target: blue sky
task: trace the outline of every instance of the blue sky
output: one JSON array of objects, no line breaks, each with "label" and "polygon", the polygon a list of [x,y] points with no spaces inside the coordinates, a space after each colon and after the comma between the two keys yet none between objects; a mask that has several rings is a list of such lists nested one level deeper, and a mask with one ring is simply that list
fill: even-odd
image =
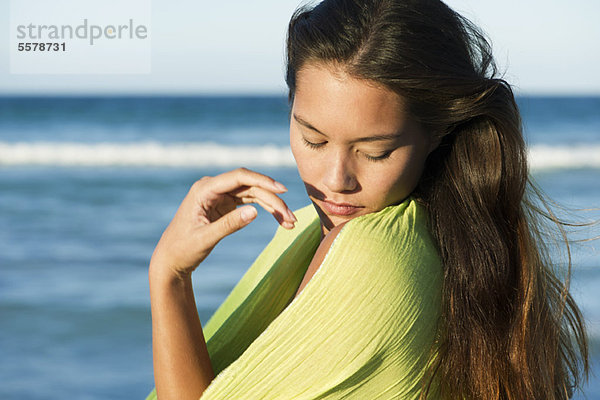
[{"label": "blue sky", "polygon": [[[150,31],[152,40],[151,74],[95,74],[29,75],[11,74],[9,67],[9,2],[18,0],[2,0],[0,6],[0,32],[6,32],[0,39],[0,94],[63,94],[67,93],[130,94],[281,94],[285,93],[283,52],[286,27],[291,13],[302,0],[237,0],[213,2],[193,0],[152,0],[152,23]],[[594,0],[530,0],[526,1],[508,0],[447,0],[448,4],[481,26],[491,38],[496,58],[501,69],[506,71],[505,78],[514,85],[518,94],[600,94],[600,76],[597,72],[600,64],[600,25],[597,20],[600,13],[600,1]]]}]

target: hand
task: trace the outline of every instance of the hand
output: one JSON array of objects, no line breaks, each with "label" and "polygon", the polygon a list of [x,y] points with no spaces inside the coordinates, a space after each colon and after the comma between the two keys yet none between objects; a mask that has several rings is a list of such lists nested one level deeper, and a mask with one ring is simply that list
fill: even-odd
[{"label": "hand", "polygon": [[217,243],[223,238],[249,224],[257,216],[257,211],[253,206],[236,207],[243,204],[256,203],[272,214],[283,227],[293,229],[296,218],[286,204],[275,194],[287,191],[285,187],[268,176],[244,168],[240,168],[212,177],[204,177],[194,183],[178,209],[173,219],[163,233],[154,251],[150,265],[164,272],[178,276],[190,274],[209,254]]}]

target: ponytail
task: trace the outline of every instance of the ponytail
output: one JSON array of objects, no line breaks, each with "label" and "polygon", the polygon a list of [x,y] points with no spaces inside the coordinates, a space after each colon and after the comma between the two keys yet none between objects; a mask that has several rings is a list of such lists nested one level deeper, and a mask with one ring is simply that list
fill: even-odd
[{"label": "ponytail", "polygon": [[[566,399],[576,384],[578,354],[587,360],[587,348],[583,319],[568,291],[555,276],[547,262],[549,256],[537,245],[541,240],[541,233],[536,228],[539,217],[533,209],[527,206],[526,191],[529,185],[525,146],[521,132],[521,122],[512,90],[504,80],[494,80],[493,86],[472,100],[461,99],[462,110],[473,110],[470,118],[457,122],[428,161],[426,172],[416,193],[429,210],[432,233],[436,239],[445,269],[443,301],[443,318],[440,328],[440,350],[434,366],[438,371],[443,392],[448,398],[463,397],[476,399],[518,399],[531,398]],[[577,351],[567,339],[574,333]]]}]

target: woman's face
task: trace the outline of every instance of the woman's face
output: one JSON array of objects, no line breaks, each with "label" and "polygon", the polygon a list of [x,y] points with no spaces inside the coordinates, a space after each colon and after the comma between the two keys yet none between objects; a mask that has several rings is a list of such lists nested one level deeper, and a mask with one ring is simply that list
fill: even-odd
[{"label": "woman's face", "polygon": [[290,118],[290,145],[307,192],[319,215],[324,235],[339,224],[361,215],[381,210],[389,205],[400,203],[413,191],[421,175],[427,155],[434,147],[427,133],[405,113],[402,98],[390,90],[375,86],[368,81],[356,79],[331,66],[309,63],[297,72],[296,90]]}]

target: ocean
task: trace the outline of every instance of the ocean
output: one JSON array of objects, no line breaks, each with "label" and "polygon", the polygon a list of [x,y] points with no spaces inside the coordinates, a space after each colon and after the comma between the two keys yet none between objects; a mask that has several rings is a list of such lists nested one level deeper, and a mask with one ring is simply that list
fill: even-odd
[{"label": "ocean", "polygon": [[[193,181],[242,166],[267,174],[285,184],[290,190],[281,196],[293,210],[309,203],[288,147],[288,109],[285,97],[0,97],[0,346],[0,399],[143,399],[153,387],[150,308],[146,270],[154,247]],[[532,177],[551,198],[572,209],[592,209],[571,214],[577,221],[600,219],[600,189],[600,97],[519,97],[518,102],[521,109],[530,156]],[[259,214],[249,227],[224,239],[194,273],[194,285],[201,322],[205,324],[273,234],[278,225],[268,213],[257,206]],[[600,399],[600,376],[596,376],[600,361],[600,240],[573,244],[572,293],[585,314],[591,344],[592,376],[577,399]],[[577,239],[600,235],[599,226],[581,229],[573,235]]]}]

